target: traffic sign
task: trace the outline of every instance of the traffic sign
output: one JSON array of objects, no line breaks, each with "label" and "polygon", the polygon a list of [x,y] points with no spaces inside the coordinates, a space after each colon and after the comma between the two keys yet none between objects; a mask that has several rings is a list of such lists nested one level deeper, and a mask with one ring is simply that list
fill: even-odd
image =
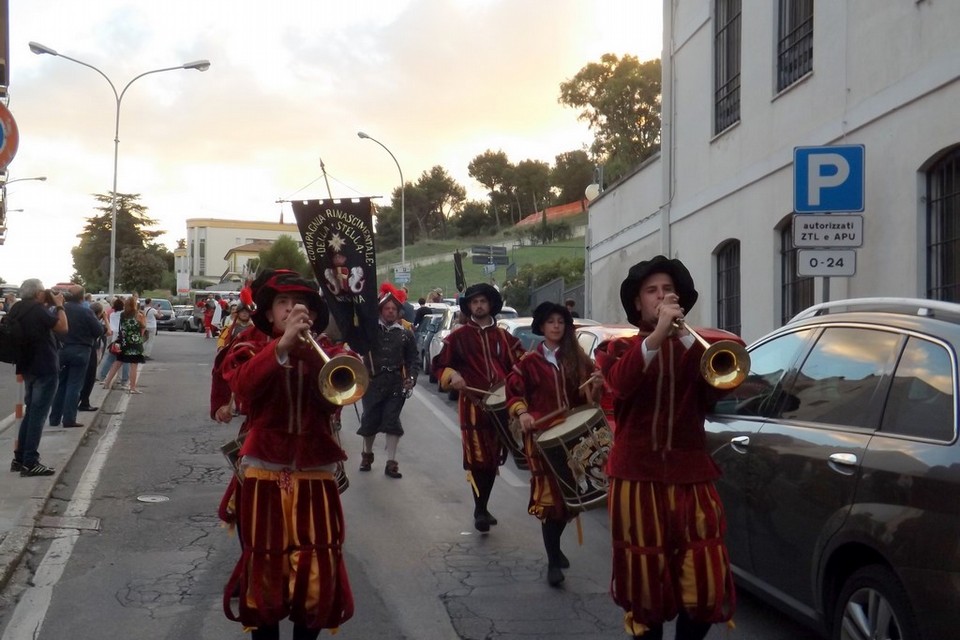
[{"label": "traffic sign", "polygon": [[863,215],[820,214],[793,215],[793,243],[795,247],[806,248],[824,248],[861,247],[863,243]]},{"label": "traffic sign", "polygon": [[836,145],[817,147],[795,147],[794,152],[794,209],[795,213],[859,212],[864,210],[865,154],[865,145]]},{"label": "traffic sign", "polygon": [[410,264],[407,263],[395,265],[393,268],[394,274],[394,281],[399,284],[406,284],[410,282],[411,278]]},{"label": "traffic sign", "polygon": [[0,171],[5,171],[7,167],[16,154],[19,142],[19,135],[16,123],[10,111],[0,102]]},{"label": "traffic sign", "polygon": [[797,252],[798,257],[797,272],[799,276],[820,276],[824,277],[847,276],[855,276],[856,268],[856,251],[852,249],[817,249],[815,250],[801,250]]}]

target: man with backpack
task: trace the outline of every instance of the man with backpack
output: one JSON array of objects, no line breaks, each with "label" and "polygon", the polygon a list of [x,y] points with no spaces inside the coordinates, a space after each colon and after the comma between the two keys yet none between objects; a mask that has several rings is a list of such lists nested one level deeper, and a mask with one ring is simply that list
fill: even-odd
[{"label": "man with backpack", "polygon": [[25,395],[24,399],[25,413],[19,428],[18,443],[10,469],[24,477],[53,475],[56,470],[41,463],[38,450],[44,426],[58,385],[59,371],[58,344],[54,333],[65,335],[68,329],[68,320],[64,308],[64,298],[61,293],[45,290],[40,279],[28,279],[20,286],[21,301],[16,304],[5,318],[5,322],[17,323],[22,341],[16,361],[16,373],[23,376]]}]

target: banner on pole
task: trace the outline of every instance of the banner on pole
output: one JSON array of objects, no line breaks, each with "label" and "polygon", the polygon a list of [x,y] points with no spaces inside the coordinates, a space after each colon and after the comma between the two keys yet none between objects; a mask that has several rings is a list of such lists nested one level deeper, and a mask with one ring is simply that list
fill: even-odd
[{"label": "banner on pole", "polygon": [[292,202],[292,206],[308,259],[320,284],[320,290],[344,339],[354,351],[366,356],[375,338],[378,325],[376,262],[371,198],[329,199]]}]

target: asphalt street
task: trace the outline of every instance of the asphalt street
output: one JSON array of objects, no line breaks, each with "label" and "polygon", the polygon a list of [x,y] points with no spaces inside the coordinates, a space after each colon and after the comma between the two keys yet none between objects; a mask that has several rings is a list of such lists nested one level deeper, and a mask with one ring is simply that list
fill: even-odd
[{"label": "asphalt street", "polygon": [[[154,358],[144,368],[140,397],[111,391],[84,429],[46,429],[40,451],[45,459],[57,459],[62,473],[48,480],[22,479],[5,471],[0,478],[0,550],[18,540],[19,553],[0,554],[0,576],[7,578],[0,594],[0,640],[124,637],[155,638],[244,638],[241,626],[226,619],[222,611],[222,589],[237,557],[237,540],[217,521],[216,510],[230,473],[218,448],[234,434],[238,425],[217,425],[206,416],[213,342],[198,334],[161,333]],[[406,431],[398,455],[403,478],[395,481],[383,474],[384,455],[379,448],[372,473],[357,472],[360,448],[357,412],[346,407],[342,437],[350,458],[347,468],[350,485],[342,497],[347,523],[347,564],[356,600],[356,615],[340,629],[337,638],[524,640],[547,638],[587,640],[624,637],[621,613],[609,598],[609,536],[603,508],[581,515],[582,545],[577,543],[577,526],[569,526],[562,545],[572,564],[560,589],[548,587],[539,524],[527,513],[528,477],[508,461],[493,491],[491,510],[501,522],[486,536],[472,529],[472,498],[461,467],[455,405],[424,378],[402,414]],[[716,625],[707,638],[801,640],[815,634],[741,593],[735,630]],[[0,447],[10,447],[13,427],[0,432]]]}]

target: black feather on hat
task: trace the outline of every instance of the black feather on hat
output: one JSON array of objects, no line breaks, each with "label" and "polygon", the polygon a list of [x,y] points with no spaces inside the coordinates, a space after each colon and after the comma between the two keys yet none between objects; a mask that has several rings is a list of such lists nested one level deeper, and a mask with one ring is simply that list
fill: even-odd
[{"label": "black feather on hat", "polygon": [[304,296],[309,309],[317,314],[311,329],[314,333],[321,333],[327,326],[329,319],[328,309],[319,292],[318,287],[293,270],[281,270],[265,269],[254,281],[251,285],[253,299],[256,309],[252,317],[253,322],[258,328],[269,336],[273,336],[273,326],[266,316],[267,311],[271,310],[275,297],[281,293]]},{"label": "black feather on hat", "polygon": [[626,313],[628,322],[636,326],[640,327],[642,320],[636,306],[635,300],[642,284],[648,277],[656,273],[664,273],[670,276],[679,299],[679,304],[685,314],[689,312],[698,299],[698,293],[695,289],[692,277],[687,269],[679,259],[669,259],[662,255],[658,255],[650,260],[641,262],[632,266],[629,271],[626,279],[621,283],[620,296],[622,305]]},{"label": "black feather on hat", "polygon": [[552,314],[559,314],[563,318],[568,330],[573,328],[574,324],[572,315],[566,306],[549,301],[545,301],[536,307],[533,313],[532,328],[532,332],[536,335],[544,336],[542,326],[549,318]]},{"label": "black feather on hat", "polygon": [[468,317],[470,317],[469,300],[478,295],[484,295],[490,304],[490,315],[495,316],[502,310],[503,304],[503,300],[499,291],[494,287],[487,283],[478,283],[468,287],[459,299],[459,305],[462,312]]}]

